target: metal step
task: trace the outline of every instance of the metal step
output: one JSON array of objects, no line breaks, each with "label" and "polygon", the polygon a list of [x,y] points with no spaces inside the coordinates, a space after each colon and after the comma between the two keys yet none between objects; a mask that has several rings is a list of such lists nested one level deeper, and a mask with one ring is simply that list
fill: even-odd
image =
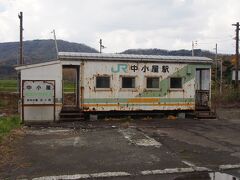
[{"label": "metal step", "polygon": [[75,107],[63,107],[59,115],[60,115],[60,121],[80,121],[84,120],[84,114],[79,108]]},{"label": "metal step", "polygon": [[63,112],[62,114],[62,112],[58,115],[63,116],[80,116],[85,115],[81,112]]},{"label": "metal step", "polygon": [[73,118],[60,118],[59,122],[60,121],[69,121],[67,122],[76,121],[83,121],[84,119],[84,117],[77,117]]}]

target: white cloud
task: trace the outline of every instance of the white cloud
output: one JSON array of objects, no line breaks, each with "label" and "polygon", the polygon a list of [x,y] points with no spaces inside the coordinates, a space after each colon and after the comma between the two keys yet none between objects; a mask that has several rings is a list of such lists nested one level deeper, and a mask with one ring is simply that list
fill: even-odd
[{"label": "white cloud", "polygon": [[52,38],[51,30],[56,29],[57,38],[69,41],[83,43],[90,45],[97,49],[100,37],[106,46],[105,52],[119,52],[129,48],[139,48],[190,49],[192,40],[198,40],[198,48],[212,50],[216,42],[218,42],[220,52],[226,52],[230,53],[234,52],[233,40],[229,39],[234,35],[234,28],[230,25],[240,20],[240,1],[238,0],[146,0],[67,0],[0,0],[0,42],[13,41],[17,41],[19,37],[19,24],[17,14],[22,10],[24,14],[24,36],[25,40],[47,38]]}]

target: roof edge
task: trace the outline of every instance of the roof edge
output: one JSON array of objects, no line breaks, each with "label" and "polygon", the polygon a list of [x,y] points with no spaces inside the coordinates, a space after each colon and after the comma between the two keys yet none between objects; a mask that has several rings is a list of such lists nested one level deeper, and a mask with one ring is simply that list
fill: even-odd
[{"label": "roof edge", "polygon": [[59,60],[63,60],[61,61],[68,60],[96,60],[109,61],[113,60],[118,61],[140,61],[155,62],[174,63],[195,63],[212,64],[213,60],[209,58],[205,57],[189,56],[172,56],[152,55],[143,55],[123,54],[103,53],[88,53],[70,52],[59,52]]},{"label": "roof edge", "polygon": [[37,67],[50,65],[55,64],[59,64],[62,62],[59,60],[54,60],[52,61],[44,62],[40,63],[28,64],[14,67],[16,68],[14,69],[18,71],[21,70],[30,68],[34,68]]}]

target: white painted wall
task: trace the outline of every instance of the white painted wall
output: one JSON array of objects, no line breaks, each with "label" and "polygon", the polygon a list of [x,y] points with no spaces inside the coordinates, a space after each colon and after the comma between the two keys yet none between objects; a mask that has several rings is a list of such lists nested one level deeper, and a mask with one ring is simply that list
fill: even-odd
[{"label": "white painted wall", "polygon": [[[61,109],[62,97],[62,65],[59,63],[55,63],[57,64],[52,64],[44,66],[39,66],[23,69],[21,71],[21,80],[55,80],[55,91],[56,110],[55,117],[56,115],[56,120],[59,119],[59,114]],[[44,108],[41,106],[37,107],[29,107],[25,108],[24,113],[24,120],[27,121],[53,121],[53,110],[52,106],[47,107]]]},{"label": "white painted wall", "polygon": [[53,64],[45,66],[34,67],[26,69],[23,69],[21,72],[21,79],[24,80],[55,80],[56,98],[61,99],[62,97],[62,67],[60,63],[56,64]]}]

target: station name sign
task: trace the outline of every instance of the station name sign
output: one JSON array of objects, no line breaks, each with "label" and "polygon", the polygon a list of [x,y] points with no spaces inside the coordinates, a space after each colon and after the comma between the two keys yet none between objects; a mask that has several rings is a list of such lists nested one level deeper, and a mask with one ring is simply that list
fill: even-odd
[{"label": "station name sign", "polygon": [[23,82],[23,87],[22,85],[23,91],[23,103],[26,104],[54,104],[54,90],[55,86],[54,85],[54,81],[38,80],[26,80],[24,81]]},{"label": "station name sign", "polygon": [[146,65],[146,64],[141,66],[137,64],[130,64],[132,65],[124,64],[117,64],[117,66],[111,68],[111,72],[116,73],[124,72],[127,73],[129,71],[135,72],[139,72],[139,71],[144,73],[148,72],[157,73],[161,72],[164,73],[169,73],[169,66],[167,65],[160,65],[162,66],[154,64],[152,65]]}]

